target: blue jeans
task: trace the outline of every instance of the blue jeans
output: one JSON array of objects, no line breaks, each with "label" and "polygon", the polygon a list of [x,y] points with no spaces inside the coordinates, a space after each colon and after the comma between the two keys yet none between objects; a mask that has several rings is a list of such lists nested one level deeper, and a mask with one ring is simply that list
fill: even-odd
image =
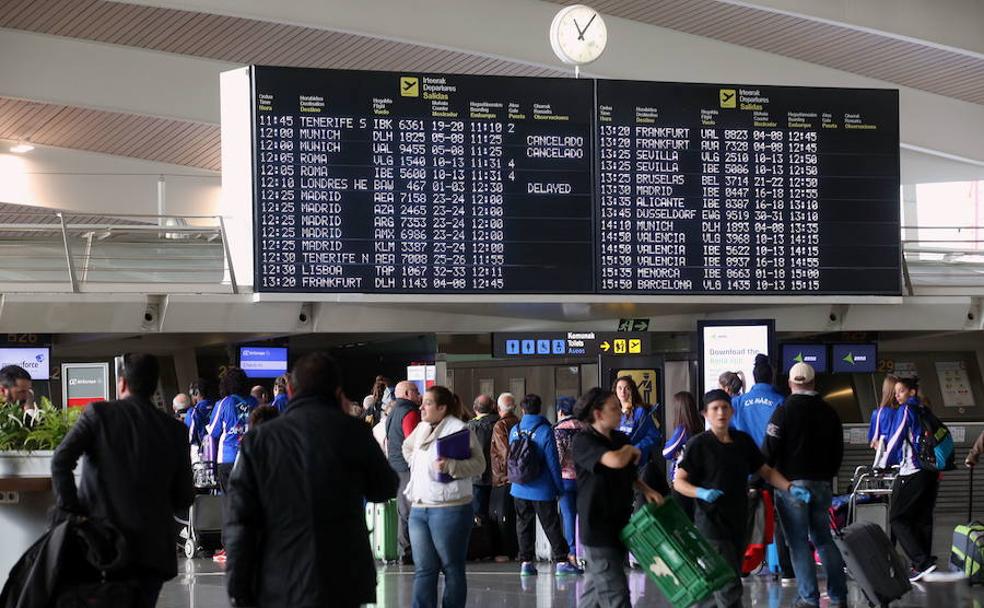
[{"label": "blue jeans", "polygon": [[795,480],[794,485],[805,487],[811,492],[810,504],[804,504],[784,491],[776,491],[777,505],[797,582],[799,598],[819,607],[819,592],[813,555],[808,542],[812,540],[821,558],[827,577],[827,591],[831,601],[846,604],[847,595],[846,578],[843,559],[831,536],[828,510],[831,505],[832,491],[830,482],[803,480]]},{"label": "blue jeans", "polygon": [[564,491],[559,498],[559,506],[562,519],[563,529],[565,538],[569,547],[569,552],[572,556],[576,554],[576,545],[577,541],[575,537],[577,511],[576,500],[577,493],[576,484],[568,484],[568,480],[564,480]]},{"label": "blue jeans", "polygon": [[467,592],[465,565],[470,534],[473,524],[473,508],[470,504],[453,507],[428,508],[412,507],[409,518],[409,532],[415,565],[415,573],[413,589],[413,608],[437,608],[438,573],[442,571],[446,577],[442,603],[443,608],[463,608],[466,602]]}]

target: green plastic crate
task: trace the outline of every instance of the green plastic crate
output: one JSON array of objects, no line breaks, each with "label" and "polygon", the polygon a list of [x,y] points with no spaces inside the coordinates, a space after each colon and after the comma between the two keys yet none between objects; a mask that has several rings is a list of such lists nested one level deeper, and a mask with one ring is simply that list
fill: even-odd
[{"label": "green plastic crate", "polygon": [[675,608],[683,608],[704,600],[737,578],[737,574],[711,546],[703,537],[672,497],[668,497],[662,506],[647,503],[634,514],[619,536],[633,554],[643,569]]}]

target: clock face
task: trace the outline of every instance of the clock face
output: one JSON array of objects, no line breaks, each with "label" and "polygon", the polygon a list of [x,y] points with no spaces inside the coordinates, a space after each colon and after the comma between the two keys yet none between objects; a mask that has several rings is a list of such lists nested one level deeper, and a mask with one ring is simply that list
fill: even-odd
[{"label": "clock face", "polygon": [[580,4],[563,8],[556,16],[551,26],[551,43],[556,56],[566,63],[575,64],[585,64],[595,60],[603,53],[607,40],[607,30],[601,15],[592,8]]}]

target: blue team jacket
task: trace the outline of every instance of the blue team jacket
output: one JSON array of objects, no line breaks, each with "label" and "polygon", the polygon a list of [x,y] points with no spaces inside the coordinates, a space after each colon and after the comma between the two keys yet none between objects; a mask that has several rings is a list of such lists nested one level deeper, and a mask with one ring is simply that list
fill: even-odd
[{"label": "blue team jacket", "polygon": [[733,427],[750,435],[758,446],[761,446],[765,438],[767,426],[774,412],[784,402],[784,397],[774,389],[770,383],[755,383],[747,392],[732,399],[732,404],[734,411],[732,422]]},{"label": "blue team jacket", "polygon": [[886,447],[886,467],[896,464],[905,465],[902,461],[904,444],[908,441],[914,447],[910,452],[913,460],[909,463],[918,469],[923,468],[915,456],[920,440],[920,430],[916,409],[923,406],[916,397],[911,397],[895,411]]},{"label": "blue team jacket", "polygon": [[288,404],[288,396],[284,393],[279,393],[274,399],[271,405],[277,409],[281,414],[285,412],[287,408]]},{"label": "blue team jacket", "polygon": [[217,462],[221,464],[231,464],[235,462],[241,440],[248,430],[248,419],[251,412],[257,405],[256,399],[251,396],[245,398],[234,395],[229,395],[218,402],[215,407],[216,411],[211,424],[208,429],[208,434],[218,441],[218,449]]},{"label": "blue team jacket", "polygon": [[214,406],[214,402],[204,399],[200,401],[186,413],[185,422],[189,429],[189,443],[193,445],[200,445],[202,440],[207,433],[207,428],[211,420]]},{"label": "blue team jacket", "polygon": [[554,434],[551,424],[542,415],[525,414],[517,425],[511,429],[509,437],[510,444],[519,440],[519,431],[529,431],[536,427],[532,435],[533,440],[545,458],[545,465],[536,479],[527,484],[512,483],[510,493],[513,497],[531,501],[553,501],[562,493],[564,488]]},{"label": "blue team jacket", "polygon": [[670,479],[674,478],[677,466],[685,449],[686,444],[690,437],[688,432],[685,426],[681,424],[677,426],[670,438],[663,447],[662,453],[663,457],[671,462]]},{"label": "blue team jacket", "polygon": [[653,450],[658,450],[663,440],[662,432],[658,420],[659,405],[647,408],[640,405],[633,409],[631,420],[623,414],[619,430],[626,433],[629,437],[630,443],[641,451],[641,458],[638,465],[639,469],[645,466],[653,455]]},{"label": "blue team jacket", "polygon": [[869,443],[874,440],[876,436],[881,437],[888,437],[892,430],[894,423],[895,415],[898,410],[887,406],[880,407],[872,413],[868,433],[868,439]]}]

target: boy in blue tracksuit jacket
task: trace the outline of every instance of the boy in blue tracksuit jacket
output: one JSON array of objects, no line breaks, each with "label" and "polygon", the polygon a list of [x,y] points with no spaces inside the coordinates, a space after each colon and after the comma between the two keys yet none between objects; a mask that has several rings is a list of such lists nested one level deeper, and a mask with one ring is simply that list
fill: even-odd
[{"label": "boy in blue tracksuit jacket", "polygon": [[217,476],[222,491],[226,490],[230,474],[238,453],[240,443],[248,430],[248,421],[250,413],[258,406],[257,400],[251,396],[244,397],[236,394],[230,394],[219,401],[213,409],[213,418],[207,433],[218,442],[217,469]]},{"label": "boy in blue tracksuit jacket", "polygon": [[732,398],[732,405],[734,412],[732,423],[733,428],[749,434],[757,445],[761,447],[764,441],[769,422],[776,409],[783,404],[784,396],[773,388],[773,369],[767,356],[761,353],[755,356],[753,371],[753,376],[755,383],[746,393]]},{"label": "boy in blue tracksuit jacket", "polygon": [[[731,423],[733,428],[746,433],[751,436],[755,444],[761,448],[765,440],[767,427],[775,411],[783,404],[785,397],[773,387],[774,371],[768,357],[761,353],[756,355],[753,367],[754,384],[746,393],[732,398],[733,417]],[[774,539],[778,554],[782,577],[784,579],[795,578],[788,547],[782,534],[781,526],[774,526]]]},{"label": "boy in blue tracksuit jacket", "polygon": [[543,459],[538,477],[527,483],[512,483],[510,493],[514,499],[521,571],[521,575],[533,575],[537,573],[534,565],[535,557],[535,519],[539,519],[550,543],[553,559],[556,563],[555,575],[581,574],[580,568],[574,565],[569,546],[564,536],[563,529],[557,506],[557,497],[563,493],[563,483],[560,464],[552,425],[541,415],[542,402],[539,396],[531,394],[526,396],[520,404],[524,414],[519,423],[511,429],[509,437],[510,446],[518,441],[522,433],[531,438],[537,447],[537,453]]},{"label": "boy in blue tracksuit jacket", "polygon": [[892,489],[889,518],[892,531],[911,562],[910,581],[917,581],[936,569],[936,556],[932,555],[933,514],[939,487],[939,471],[933,466],[925,466],[918,457],[920,439],[922,431],[918,416],[919,408],[924,408],[918,397],[918,380],[911,378],[900,378],[896,385],[896,400],[901,404],[895,415],[894,427],[889,437],[886,452],[890,458],[898,458],[900,469]]},{"label": "boy in blue tracksuit jacket", "polygon": [[767,426],[774,412],[783,402],[784,396],[774,389],[770,381],[756,382],[746,393],[733,398],[734,418],[732,422],[734,428],[749,434],[757,445],[761,446],[765,438]]}]

